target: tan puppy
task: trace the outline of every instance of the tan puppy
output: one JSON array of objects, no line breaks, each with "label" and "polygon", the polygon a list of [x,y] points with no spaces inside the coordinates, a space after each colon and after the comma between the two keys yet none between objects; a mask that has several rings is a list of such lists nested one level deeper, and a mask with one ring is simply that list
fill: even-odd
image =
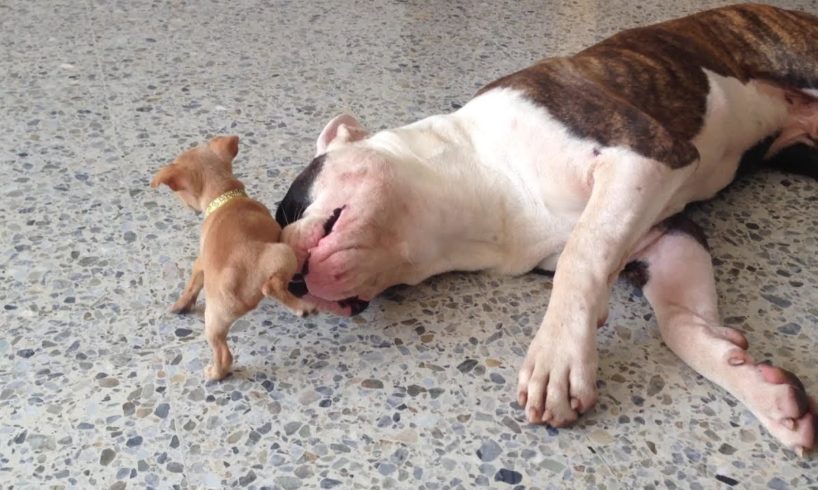
[{"label": "tan puppy", "polygon": [[207,300],[205,312],[205,334],[213,352],[213,360],[204,373],[210,379],[223,379],[229,372],[233,358],[226,341],[226,336],[232,323],[247,312],[255,308],[264,296],[276,299],[298,314],[303,315],[313,310],[313,306],[290,294],[286,287],[296,271],[297,264],[296,257],[290,247],[279,242],[281,229],[264,205],[246,196],[242,183],[232,175],[232,163],[238,152],[239,137],[235,136],[220,136],[180,154],[173,163],[159,170],[149,185],[154,188],[163,183],[171,188],[187,206],[198,212],[204,211],[199,258],[194,261],[191,279],[181,296],[172,307],[172,311],[180,314],[189,312],[195,304],[200,290],[204,287]]}]

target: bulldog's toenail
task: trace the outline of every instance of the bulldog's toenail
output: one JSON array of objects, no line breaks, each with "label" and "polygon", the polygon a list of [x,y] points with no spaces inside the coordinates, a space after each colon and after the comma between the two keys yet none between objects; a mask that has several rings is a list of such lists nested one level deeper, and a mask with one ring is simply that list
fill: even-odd
[{"label": "bulldog's toenail", "polygon": [[529,408],[527,412],[527,416],[528,420],[532,423],[536,423],[538,419],[537,414],[537,410],[534,408]]},{"label": "bulldog's toenail", "polygon": [[804,447],[800,446],[796,446],[794,449],[794,451],[800,458],[804,458],[806,454],[806,451]]},{"label": "bulldog's toenail", "polygon": [[795,420],[790,418],[787,418],[782,421],[782,425],[786,428],[792,431],[796,430],[797,424]]},{"label": "bulldog's toenail", "polygon": [[733,357],[728,360],[728,363],[732,366],[740,366],[745,364],[745,360],[743,358],[739,357]]}]

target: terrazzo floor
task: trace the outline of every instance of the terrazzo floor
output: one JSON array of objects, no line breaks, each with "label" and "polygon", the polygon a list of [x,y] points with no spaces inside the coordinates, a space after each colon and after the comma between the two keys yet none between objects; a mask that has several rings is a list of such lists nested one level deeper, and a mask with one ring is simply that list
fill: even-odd
[{"label": "terrazzo floor", "polygon": [[[341,1],[0,1],[0,324],[0,488],[532,488],[818,488],[818,458],[801,459],[781,448],[735,400],[687,368],[661,343],[652,313],[640,294],[621,282],[615,288],[609,322],[600,333],[600,404],[573,428],[562,430],[527,425],[514,399],[516,370],[547,306],[550,279],[539,274],[507,279],[475,274],[452,274],[386,293],[359,317],[348,319],[324,315],[298,320],[270,302],[240,320],[229,335],[236,359],[236,372],[222,383],[204,382],[202,370],[208,359],[201,316],[176,317],[167,310],[182,289],[197,249],[199,218],[184,210],[170,194],[149,189],[150,175],[181,150],[216,133],[237,133],[243,138],[236,170],[251,194],[272,208],[310,156],[322,124],[341,111],[356,113],[371,129],[392,126],[457,107],[483,84],[546,55],[569,53],[619,30],[726,3],[714,1]],[[754,353],[800,374],[809,391],[818,392],[816,361],[818,302],[818,195],[815,181],[776,172],[751,176],[692,214],[711,236],[724,321],[747,332]],[[818,1],[779,2],[818,13]]]}]

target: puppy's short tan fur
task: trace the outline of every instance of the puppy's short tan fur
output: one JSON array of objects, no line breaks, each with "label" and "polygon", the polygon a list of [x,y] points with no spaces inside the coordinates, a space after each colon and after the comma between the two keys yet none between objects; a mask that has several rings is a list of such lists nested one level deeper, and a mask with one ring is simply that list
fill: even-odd
[{"label": "puppy's short tan fur", "polygon": [[[206,369],[206,376],[211,379],[223,379],[229,372],[233,358],[226,341],[229,328],[235,320],[256,307],[264,296],[276,299],[300,315],[310,312],[314,307],[288,293],[287,286],[296,271],[297,263],[294,253],[286,244],[278,243],[281,229],[264,205],[242,194],[228,200],[205,217],[202,227],[199,257],[194,261],[191,279],[180,297],[172,307],[174,313],[188,313],[195,304],[199,293],[204,286],[207,301],[205,312],[205,334],[213,352],[213,361]],[[173,163],[159,170],[149,185],[155,188],[163,183],[171,188],[188,207],[200,212],[207,209],[211,202],[230,191],[243,190],[245,186],[232,175],[232,163],[238,152],[239,137],[235,136],[220,136],[180,154]]]}]

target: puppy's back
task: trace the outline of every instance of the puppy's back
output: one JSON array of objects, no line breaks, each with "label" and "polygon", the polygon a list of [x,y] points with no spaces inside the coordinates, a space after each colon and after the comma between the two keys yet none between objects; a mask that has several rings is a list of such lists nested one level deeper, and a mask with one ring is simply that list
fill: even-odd
[{"label": "puppy's back", "polygon": [[225,206],[207,218],[203,225],[200,255],[205,273],[205,287],[207,294],[218,294],[214,289],[220,290],[222,295],[235,295],[248,302],[257,303],[261,297],[261,287],[270,274],[265,267],[260,267],[260,260],[269,245],[278,242],[280,234],[280,228],[264,205],[249,198],[239,198]]}]

